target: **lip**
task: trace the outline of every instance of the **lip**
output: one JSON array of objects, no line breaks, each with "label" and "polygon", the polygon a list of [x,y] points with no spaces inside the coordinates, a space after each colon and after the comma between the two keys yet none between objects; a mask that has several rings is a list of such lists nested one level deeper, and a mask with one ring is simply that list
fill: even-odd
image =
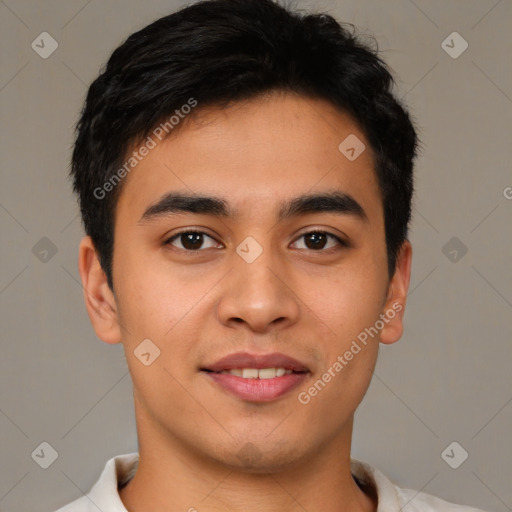
[{"label": "lip", "polygon": [[297,372],[309,372],[308,367],[296,359],[281,353],[273,353],[261,355],[254,355],[244,352],[238,352],[224,357],[212,364],[200,369],[215,372],[219,372],[225,370],[247,368],[254,368],[258,369],[271,368],[276,368],[280,367]]},{"label": "lip", "polygon": [[[225,391],[245,401],[261,403],[275,400],[285,395],[298,386],[308,378],[310,371],[304,364],[295,359],[280,353],[274,353],[262,355],[252,355],[248,353],[235,353],[222,358],[213,364],[200,369],[206,376]],[[236,375],[216,373],[227,369],[254,368],[258,369],[271,368],[282,368],[291,370],[295,373],[269,379],[245,379]]]}]

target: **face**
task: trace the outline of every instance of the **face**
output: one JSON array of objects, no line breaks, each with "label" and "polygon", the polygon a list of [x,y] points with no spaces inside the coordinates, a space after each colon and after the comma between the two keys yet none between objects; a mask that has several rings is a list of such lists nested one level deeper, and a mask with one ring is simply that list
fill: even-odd
[{"label": "face", "polygon": [[[376,361],[379,339],[397,341],[402,317],[390,301],[393,284],[388,278],[382,198],[376,180],[369,143],[354,122],[327,102],[286,94],[274,94],[224,109],[203,109],[178,132],[151,149],[125,180],[116,210],[112,308],[119,335],[108,335],[94,320],[97,334],[106,341],[122,341],[133,381],[140,445],[167,442],[216,462],[255,471],[266,471],[306,459],[332,443],[349,442],[353,415],[368,387]],[[366,148],[355,160],[347,158],[338,145],[354,134]],[[408,280],[408,267],[397,276],[395,291]]]}]

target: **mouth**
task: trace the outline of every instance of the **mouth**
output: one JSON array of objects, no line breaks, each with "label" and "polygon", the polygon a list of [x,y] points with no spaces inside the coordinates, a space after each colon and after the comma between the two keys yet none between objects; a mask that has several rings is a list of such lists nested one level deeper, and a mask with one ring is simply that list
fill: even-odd
[{"label": "mouth", "polygon": [[[275,368],[235,368],[223,370],[219,372],[212,372],[214,373],[232,375],[246,379],[270,379],[274,378],[279,377],[293,373],[303,373],[301,372],[295,372],[292,370],[281,367]],[[209,370],[203,370],[206,371],[211,371]]]},{"label": "mouth", "polygon": [[283,396],[302,383],[310,375],[310,370],[302,363],[291,357],[278,353],[263,355],[253,355],[246,353],[236,353],[223,358],[211,365],[200,369],[213,383],[229,394],[245,401],[254,402],[268,402]]}]

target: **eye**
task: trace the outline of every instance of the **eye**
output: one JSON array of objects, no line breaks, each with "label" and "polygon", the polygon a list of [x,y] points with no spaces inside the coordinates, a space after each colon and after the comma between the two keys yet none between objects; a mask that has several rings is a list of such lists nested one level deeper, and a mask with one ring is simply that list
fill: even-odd
[{"label": "eye", "polygon": [[[179,249],[189,251],[196,251],[207,248],[215,247],[216,241],[210,236],[203,232],[197,231],[184,231],[174,235],[165,242],[165,245],[171,245]],[[210,240],[209,245],[205,247],[204,244],[206,239]],[[175,240],[179,245],[174,244]]]},{"label": "eye", "polygon": [[[203,249],[218,247],[219,245],[214,238],[203,232],[199,231],[183,231],[174,235],[165,241],[165,245],[171,245],[180,250],[197,252]],[[295,247],[300,249],[312,250],[316,252],[330,252],[338,246],[349,247],[349,244],[339,237],[330,233],[319,230],[314,230],[301,235],[297,240],[304,239],[303,247]],[[293,244],[298,245],[298,241]]]},{"label": "eye", "polygon": [[[318,230],[314,230],[301,235],[298,240],[305,239],[304,247],[296,247],[300,249],[309,249],[317,252],[321,251],[332,252],[329,250],[339,246],[348,247],[349,245],[339,237],[327,232]],[[331,242],[329,245],[329,239]],[[295,242],[296,245],[299,242]]]}]

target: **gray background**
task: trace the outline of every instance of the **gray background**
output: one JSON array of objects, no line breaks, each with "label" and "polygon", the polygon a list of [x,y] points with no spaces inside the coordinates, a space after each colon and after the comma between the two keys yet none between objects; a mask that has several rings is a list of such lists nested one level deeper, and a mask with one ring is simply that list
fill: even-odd
[{"label": "gray background", "polygon": [[[511,379],[512,299],[511,245],[512,194],[511,151],[512,75],[510,70],[512,5],[511,0],[393,0],[387,1],[326,0],[315,2],[298,1],[301,8],[327,11],[377,37],[382,54],[398,77],[398,95],[404,98],[417,122],[424,148],[417,166],[417,189],[411,239],[415,250],[404,335],[399,343],[382,349],[371,388],[356,415],[353,456],[374,464],[401,485],[495,512],[512,511],[512,383]],[[7,0],[0,2],[2,51],[0,106],[3,120],[0,211],[2,264],[0,270],[0,294],[3,327],[0,363],[0,511],[8,512],[50,511],[82,495],[97,479],[108,457],[137,450],[130,381],[121,346],[110,346],[96,339],[85,312],[77,268],[77,247],[82,234],[77,206],[67,179],[72,133],[87,88],[111,52],[133,31],[184,4],[177,1]],[[46,30],[58,43],[58,49],[45,60],[33,50],[30,43]],[[58,459],[45,471],[30,455],[45,440],[58,452]],[[470,45],[457,59],[449,56],[440,44],[456,30]],[[450,454],[452,463],[460,461],[464,448],[470,457],[454,470],[440,456],[453,440],[460,444]],[[447,40],[453,51],[461,49],[459,42]]]}]

